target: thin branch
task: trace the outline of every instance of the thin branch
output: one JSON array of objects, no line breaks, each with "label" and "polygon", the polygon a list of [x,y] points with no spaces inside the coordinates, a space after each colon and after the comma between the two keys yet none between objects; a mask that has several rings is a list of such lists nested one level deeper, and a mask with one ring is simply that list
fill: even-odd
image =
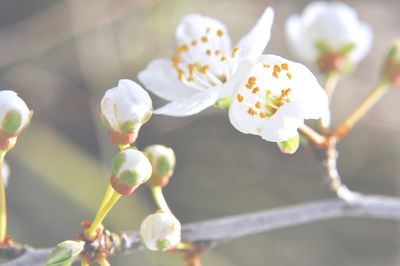
[{"label": "thin branch", "polygon": [[[182,227],[182,240],[186,242],[191,242],[210,247],[217,245],[224,242],[244,236],[318,221],[344,217],[357,217],[368,218],[391,219],[400,220],[400,198],[380,196],[360,196],[350,204],[338,199],[307,203],[299,205],[233,216],[188,224]],[[5,266],[38,265],[42,265],[53,248],[40,249],[36,249],[25,247],[21,256],[3,265]],[[124,245],[124,249],[119,249],[113,254],[126,253],[143,248],[140,240],[140,236],[138,232],[129,232],[121,235]],[[0,256],[6,257],[7,250],[0,251]]]}]

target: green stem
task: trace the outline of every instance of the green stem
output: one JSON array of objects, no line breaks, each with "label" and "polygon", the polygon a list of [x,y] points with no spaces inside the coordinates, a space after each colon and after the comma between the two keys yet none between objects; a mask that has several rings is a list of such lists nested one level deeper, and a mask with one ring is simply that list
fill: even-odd
[{"label": "green stem", "polygon": [[104,259],[99,259],[98,262],[99,265],[102,266],[111,266],[111,265],[108,261],[107,259],[103,258]]},{"label": "green stem", "polygon": [[90,264],[86,261],[82,259],[81,260],[81,266],[90,266]]},{"label": "green stem", "polygon": [[[336,87],[339,80],[340,76],[338,72],[333,71],[326,74],[325,84],[324,89],[328,96],[328,100],[330,101],[331,100]],[[328,117],[322,117],[319,121],[319,125],[323,131],[330,128],[330,122]]]},{"label": "green stem", "polygon": [[100,205],[99,210],[103,209],[106,203],[108,202],[112,195],[114,190],[112,186],[110,185],[112,184],[109,184],[105,193],[103,197],[103,199]]},{"label": "green stem", "polygon": [[337,128],[333,135],[337,141],[349,132],[358,121],[375,105],[388,90],[389,83],[381,81],[373,90],[367,97],[351,115]]},{"label": "green stem", "polygon": [[335,90],[337,84],[339,80],[340,76],[338,72],[332,71],[333,72],[329,72],[326,76],[325,85],[324,87],[329,99],[331,99]]},{"label": "green stem", "polygon": [[4,151],[0,151],[0,244],[5,242],[7,235],[7,215],[6,198],[6,194],[5,185],[3,179],[3,167],[4,159],[6,152]]},{"label": "green stem", "polygon": [[162,191],[162,187],[158,186],[152,186],[151,189],[153,196],[155,202],[158,207],[161,211],[172,213],[170,209],[169,208]]},{"label": "green stem", "polygon": [[95,239],[97,234],[97,230],[111,209],[119,199],[122,196],[114,190],[112,190],[112,193],[108,201],[104,204],[102,208],[99,208],[94,220],[89,228],[84,232],[86,237],[90,240],[94,240]]}]

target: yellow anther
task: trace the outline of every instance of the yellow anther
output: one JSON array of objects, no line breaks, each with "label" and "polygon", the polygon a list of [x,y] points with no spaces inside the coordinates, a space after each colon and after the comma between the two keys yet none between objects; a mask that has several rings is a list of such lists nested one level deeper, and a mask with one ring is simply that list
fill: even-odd
[{"label": "yellow anther", "polygon": [[194,81],[194,77],[192,76],[188,76],[190,77],[186,80],[190,82]]},{"label": "yellow anther", "polygon": [[197,40],[193,40],[191,43],[192,46],[196,46],[198,44]]},{"label": "yellow anther", "polygon": [[255,94],[260,91],[260,88],[259,87],[255,87],[252,91],[253,94]]},{"label": "yellow anther", "polygon": [[221,75],[218,77],[221,82],[225,83],[227,81],[227,77],[225,75]]},{"label": "yellow anther", "polygon": [[212,53],[210,49],[207,49],[206,52],[207,55],[211,55]]},{"label": "yellow anther", "polygon": [[233,48],[231,53],[231,57],[234,58],[240,50],[240,48],[236,47],[234,48]]},{"label": "yellow anther", "polygon": [[274,72],[279,72],[277,73],[281,72],[281,69],[279,65],[274,65]]},{"label": "yellow anther", "polygon": [[237,94],[237,100],[240,102],[242,102],[244,99],[243,95],[239,94]]},{"label": "yellow anther", "polygon": [[254,108],[253,110],[250,106],[247,111],[248,114],[252,116],[256,115],[257,114],[254,110]]},{"label": "yellow anther", "polygon": [[188,64],[188,68],[190,76],[191,75],[193,75],[196,65],[194,64]]},{"label": "yellow anther", "polygon": [[279,78],[278,72],[274,71],[272,74],[273,77],[278,78]]},{"label": "yellow anther", "polygon": [[267,116],[267,114],[263,112],[260,112],[259,115],[261,118],[266,118]]},{"label": "yellow anther", "polygon": [[247,83],[245,86],[247,89],[252,89],[254,85],[254,84]]},{"label": "yellow anther", "polygon": [[263,64],[264,68],[270,68],[270,65],[268,64]]},{"label": "yellow anther", "polygon": [[291,73],[287,73],[287,75],[288,79],[292,79],[292,74]]},{"label": "yellow anther", "polygon": [[261,103],[258,101],[257,103],[256,101],[255,107],[258,109],[262,108],[261,107]]},{"label": "yellow anther", "polygon": [[183,80],[185,78],[185,74],[183,70],[181,69],[177,69],[178,74],[178,78],[181,80]]},{"label": "yellow anther", "polygon": [[176,53],[180,53],[185,52],[189,50],[189,46],[186,44],[182,44],[182,45],[176,48]]},{"label": "yellow anther", "polygon": [[205,65],[201,67],[201,71],[199,71],[203,74],[206,74],[210,67],[208,66],[210,65]]},{"label": "yellow anther", "polygon": [[220,60],[223,62],[228,60],[227,59],[225,56],[224,56],[222,56]]},{"label": "yellow anther", "polygon": [[217,33],[218,36],[221,37],[225,34],[224,33],[222,30],[218,30]]},{"label": "yellow anther", "polygon": [[218,56],[222,54],[221,50],[217,50],[214,52],[216,53],[214,54]]},{"label": "yellow anther", "polygon": [[248,80],[248,83],[251,84],[255,84],[257,79],[255,76],[251,76]]},{"label": "yellow anther", "polygon": [[203,36],[202,38],[201,36],[201,41],[205,43],[208,42],[208,37],[207,36]]},{"label": "yellow anther", "polygon": [[282,69],[288,71],[289,69],[289,67],[287,63],[282,63],[281,65]]},{"label": "yellow anther", "polygon": [[181,58],[177,55],[176,54],[172,56],[172,62],[175,63],[180,63],[181,62]]}]

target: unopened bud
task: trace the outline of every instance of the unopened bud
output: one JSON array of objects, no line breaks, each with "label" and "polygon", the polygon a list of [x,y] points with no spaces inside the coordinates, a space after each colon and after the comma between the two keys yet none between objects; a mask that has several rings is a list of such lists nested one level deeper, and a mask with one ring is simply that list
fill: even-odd
[{"label": "unopened bud", "polygon": [[172,149],[162,145],[152,145],[147,147],[144,151],[149,159],[152,166],[152,175],[148,182],[149,186],[158,186],[165,187],[168,183],[174,171],[176,160],[174,151]]},{"label": "unopened bud", "polygon": [[173,248],[180,243],[181,239],[181,226],[179,221],[175,217],[172,213],[166,212],[157,212],[146,217],[142,223],[140,229],[141,236],[144,243],[147,248],[154,251],[165,251],[169,250]]},{"label": "unopened bud", "polygon": [[332,49],[329,45],[323,42],[316,42],[316,47],[319,55],[317,60],[317,64],[319,68],[322,73],[329,73],[333,72],[342,73],[347,73],[351,71],[353,67],[353,63],[350,58],[349,54],[354,48],[354,44],[350,43],[344,44],[340,49],[336,50]]},{"label": "unopened bud", "polygon": [[81,241],[76,241],[68,240],[58,244],[54,250],[52,252],[48,258],[46,262],[46,266],[54,266],[59,265],[57,266],[66,265],[71,265],[74,261],[84,249],[85,242]]},{"label": "unopened bud", "polygon": [[13,91],[5,90],[0,92],[0,150],[7,151],[14,147],[18,137],[21,133],[29,124],[31,119],[32,113],[28,108],[24,101]]},{"label": "unopened bud", "polygon": [[284,153],[289,154],[294,154],[297,150],[299,147],[299,136],[297,133],[295,136],[285,141],[279,142],[278,145],[279,149]]},{"label": "unopened bud", "polygon": [[396,40],[393,44],[388,53],[384,62],[381,75],[384,80],[394,85],[400,85],[400,40]]},{"label": "unopened bud", "polygon": [[111,184],[115,191],[116,191],[122,195],[129,195],[134,192],[137,187],[146,182],[150,177],[152,173],[152,168],[150,163],[147,157],[140,151],[132,148],[129,148],[122,151],[115,156],[112,162],[112,169]]},{"label": "unopened bud", "polygon": [[130,80],[124,79],[119,81],[118,86],[114,88],[107,90],[101,102],[101,108],[100,119],[102,123],[109,131],[111,140],[118,145],[129,145],[135,142],[140,127],[150,119],[152,112],[152,102],[150,97],[146,91],[138,84]]}]

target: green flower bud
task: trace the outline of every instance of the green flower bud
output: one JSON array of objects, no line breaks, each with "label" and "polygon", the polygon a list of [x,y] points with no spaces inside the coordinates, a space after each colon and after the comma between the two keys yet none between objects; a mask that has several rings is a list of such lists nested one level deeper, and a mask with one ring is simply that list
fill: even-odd
[{"label": "green flower bud", "polygon": [[294,154],[297,150],[299,146],[299,136],[297,133],[295,136],[285,141],[279,142],[278,145],[279,149],[284,153],[289,154]]},{"label": "green flower bud", "polygon": [[172,149],[162,145],[152,145],[147,147],[144,151],[150,161],[153,170],[152,175],[148,183],[151,186],[158,186],[165,187],[168,183],[170,178],[173,174],[176,162],[175,152]]},{"label": "green flower bud", "polygon": [[29,124],[32,116],[32,112],[28,108],[24,101],[13,91],[6,90],[4,91],[0,91],[0,150],[7,151],[14,147],[18,137],[22,132]]},{"label": "green flower bud", "polygon": [[135,149],[129,148],[117,154],[114,158],[112,162],[112,169],[111,184],[115,191],[116,191],[122,195],[129,195],[134,192],[137,187],[146,182],[150,177],[152,173],[152,168],[150,163],[146,156],[142,152]]},{"label": "green flower bud", "polygon": [[400,85],[400,40],[398,40],[394,42],[387,55],[383,65],[382,70],[381,76],[383,80],[390,83],[394,85]]}]

